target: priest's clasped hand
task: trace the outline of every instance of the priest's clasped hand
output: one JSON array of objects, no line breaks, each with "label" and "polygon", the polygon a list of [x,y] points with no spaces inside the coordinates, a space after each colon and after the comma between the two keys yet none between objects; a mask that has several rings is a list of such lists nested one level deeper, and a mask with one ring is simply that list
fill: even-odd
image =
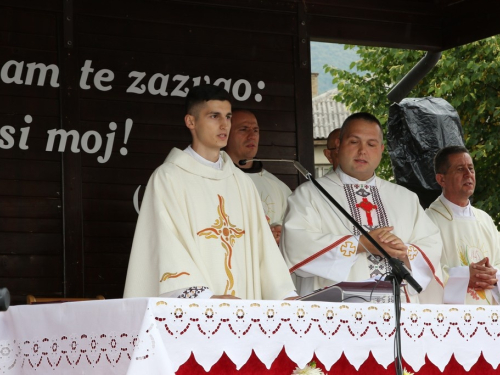
[{"label": "priest's clasped hand", "polygon": [[496,274],[497,270],[490,265],[488,256],[476,263],[471,263],[469,266],[470,275],[468,287],[476,290],[493,289],[497,283]]},{"label": "priest's clasped hand", "polygon": [[[400,238],[391,232],[395,227],[388,227],[378,228],[371,231],[369,233],[373,238],[391,257],[399,259],[404,262],[407,267],[410,268],[410,266],[407,254],[407,247]],[[373,254],[383,256],[373,245],[365,236],[360,236],[360,244],[358,247],[358,253],[366,250]]]}]

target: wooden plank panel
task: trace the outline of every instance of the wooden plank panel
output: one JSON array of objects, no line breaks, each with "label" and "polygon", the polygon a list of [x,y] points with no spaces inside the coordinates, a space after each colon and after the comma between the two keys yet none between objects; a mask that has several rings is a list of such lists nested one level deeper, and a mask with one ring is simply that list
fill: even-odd
[{"label": "wooden plank panel", "polygon": [[[265,48],[254,45],[240,44],[236,46],[219,45],[214,38],[211,43],[205,43],[193,40],[191,44],[179,37],[174,40],[159,40],[155,38],[147,39],[128,36],[113,36],[102,34],[98,35],[94,34],[79,34],[79,43],[81,47],[95,49],[110,49],[123,51],[163,54],[182,60],[192,57],[197,59],[214,58],[225,56],[238,60],[245,60],[259,62],[264,61],[282,63],[290,63],[293,57],[291,51],[277,48]],[[176,31],[176,35],[181,35]]]},{"label": "wooden plank panel", "polygon": [[[10,269],[9,274],[14,273],[10,276],[21,276],[18,272],[24,273],[22,265],[16,260],[19,255],[26,255],[26,258],[35,257],[34,254],[47,256],[54,255],[54,262],[59,259],[62,268],[62,237],[60,233],[12,233],[9,232],[5,233],[0,233],[0,242],[2,245],[0,249],[0,254],[5,255],[2,259],[7,265],[5,267]],[[12,258],[13,262],[7,261]],[[7,273],[2,273],[2,275],[7,275]]]},{"label": "wooden plank panel", "polygon": [[86,237],[84,243],[85,254],[94,253],[118,253],[125,254],[129,255],[131,250],[132,244],[132,238],[116,237]]},{"label": "wooden plank panel", "polygon": [[[119,6],[111,2],[103,2],[99,0],[87,0],[78,4],[78,14],[103,16],[113,18],[128,19],[164,23],[190,25],[199,27],[222,28],[232,30],[242,30],[254,32],[261,32],[294,35],[296,25],[293,13],[271,12],[263,12],[250,9],[243,12],[239,9],[226,7],[222,12],[220,7],[201,4],[194,4],[187,2],[170,2],[166,3],[153,1],[122,1]],[[253,22],[247,22],[248,18]]]},{"label": "wooden plank panel", "polygon": [[46,181],[30,181],[28,182],[20,180],[8,180],[0,179],[0,191],[2,195],[7,196],[43,197],[56,198],[61,198],[62,185],[58,182]]},{"label": "wooden plank panel", "polygon": [[326,1],[315,1],[307,5],[307,13],[313,15],[332,16],[349,20],[360,20],[395,23],[409,23],[423,25],[431,27],[441,27],[441,21],[440,8],[433,4],[422,5],[421,3],[414,3],[407,1],[385,2],[377,2],[360,0],[345,3]]},{"label": "wooden plank panel", "polygon": [[62,212],[60,199],[41,198],[33,197],[24,197],[0,196],[0,217],[21,218],[32,218],[36,219],[43,218],[57,219],[61,217]]},{"label": "wooden plank panel", "polygon": [[[5,62],[11,60],[22,61],[24,62],[23,67],[23,75],[22,77],[23,81],[26,74],[27,70],[26,64],[34,62],[38,63],[51,64],[57,64],[58,63],[56,51],[45,50],[39,49],[34,50],[16,47],[0,46],[0,61],[2,61],[2,67]],[[37,82],[38,76],[36,73],[32,81]],[[50,74],[47,74],[46,80],[50,81]],[[15,68],[9,68],[13,71]],[[8,73],[12,73],[10,69]]]},{"label": "wooden plank panel", "polygon": [[127,74],[131,71],[147,72],[169,74],[184,74],[188,72],[192,77],[205,76],[209,72],[212,80],[231,77],[237,80],[243,71],[247,80],[258,81],[270,77],[279,82],[293,82],[293,73],[290,64],[276,62],[235,60],[229,58],[225,55],[220,55],[215,58],[202,58],[196,55],[191,58],[179,59],[174,55],[166,54],[123,51],[81,48],[81,66],[87,60],[92,60],[92,67],[97,70],[106,68],[116,73],[123,72]]},{"label": "wooden plank panel", "polygon": [[119,279],[121,280],[117,280],[118,284],[104,284],[106,285],[98,284],[93,284],[87,280],[85,284],[85,297],[94,297],[98,295],[103,295],[107,299],[119,298],[123,298],[124,285],[125,281],[124,279]]},{"label": "wooden plank panel", "polygon": [[[118,19],[107,17],[80,15],[76,21],[76,28],[83,38],[82,34],[119,36],[129,38],[133,38],[152,39],[160,41],[174,41],[193,44],[216,44],[220,46],[234,47],[235,46],[253,46],[273,49],[277,51],[292,50],[291,37],[288,35],[268,34],[262,33],[250,33],[245,31],[233,30],[229,33],[223,29],[219,29],[199,27],[191,25],[156,23],[127,19]],[[81,40],[84,46],[85,41]]]},{"label": "wooden plank panel", "polygon": [[38,0],[2,0],[2,5],[11,7],[15,8],[19,8],[34,9],[46,11],[58,11],[62,10],[62,3],[58,0],[45,0],[42,2]]},{"label": "wooden plank panel", "polygon": [[0,255],[0,273],[4,277],[10,277],[23,278],[28,277],[32,278],[45,277],[52,277],[57,274],[62,275],[62,257],[58,254],[56,255],[46,255],[42,256],[36,255]]},{"label": "wooden plank panel", "polygon": [[[86,270],[92,269],[100,271],[97,272],[105,272],[106,265],[113,265],[112,269],[113,268],[127,269],[129,260],[129,254],[105,253],[97,253],[87,253],[85,259],[86,266]],[[96,282],[92,279],[92,283]]]},{"label": "wooden plank panel", "polygon": [[147,183],[152,172],[152,170],[132,170],[116,169],[96,168],[84,167],[82,173],[82,178],[84,182],[91,183],[95,182],[100,183],[121,184],[142,185]]},{"label": "wooden plank panel", "polygon": [[[152,94],[147,90],[141,94],[132,93],[126,91],[131,87],[137,87],[136,78],[129,76],[129,72],[114,71],[114,78],[111,84],[111,90],[103,92],[95,88],[92,83],[92,76],[88,81],[92,88],[85,90],[80,90],[80,98],[97,98],[103,100],[128,100],[132,99],[136,102],[155,102],[174,105],[183,105],[185,98],[171,95],[176,88],[184,90],[192,86],[196,75],[191,74],[189,80],[180,88],[180,81],[172,81],[177,73],[170,74],[167,71],[161,74],[169,74],[169,84],[167,86],[167,96],[163,96],[158,94]],[[263,103],[267,102],[267,97],[294,97],[294,86],[293,81],[285,82],[275,81],[275,77],[261,77],[256,80],[247,79],[247,77],[242,77],[251,85],[252,91],[249,98],[254,98],[255,94],[261,94]],[[141,79],[138,85],[144,84],[147,89],[150,78],[155,72],[151,72]],[[233,104],[235,108],[239,106],[245,106],[246,102],[240,102],[235,100]],[[226,76],[230,81],[232,86],[240,77],[233,77]],[[262,81],[265,86],[263,90],[257,85]],[[220,77],[210,77],[210,82],[214,82]],[[241,76],[241,71],[238,75]],[[131,71],[135,70],[131,68]]]},{"label": "wooden plank panel", "polygon": [[30,180],[53,181],[61,181],[61,168],[60,163],[49,161],[22,160],[12,159],[8,160],[4,159],[0,159],[0,179],[19,180]]},{"label": "wooden plank panel", "polygon": [[[161,140],[173,142],[177,141],[184,142],[188,139],[191,139],[190,132],[184,124],[183,116],[181,116],[175,125],[164,124],[150,124],[133,121],[133,127],[128,139],[128,143],[131,139],[137,140]],[[93,130],[104,136],[108,133],[112,132],[109,127],[110,122],[88,121],[82,121],[82,132]],[[123,141],[125,133],[125,120],[123,121],[114,121],[117,125],[117,127],[114,146],[118,145],[115,150],[119,151],[119,148],[123,146]]]},{"label": "wooden plank panel", "polygon": [[[473,2],[469,1],[465,1],[461,3],[452,3],[445,8],[443,24],[444,44],[443,48],[446,49],[455,47],[488,37],[494,35],[500,34],[500,25],[497,21],[497,16],[500,11],[500,3],[497,1],[479,0]],[[487,12],[483,11],[488,8]]]},{"label": "wooden plank panel", "polygon": [[[2,4],[0,6],[0,30],[35,34],[42,35],[56,35],[56,15],[46,10],[50,10],[52,3],[56,3],[56,0],[43,1],[43,4],[34,5],[40,1],[28,1],[24,0],[16,1],[18,0],[12,1],[11,7],[9,7],[9,0],[2,0]],[[26,9],[17,9],[16,7],[20,5],[25,2],[24,6],[30,8],[38,8],[38,10]],[[57,9],[61,8],[60,4]]]},{"label": "wooden plank panel", "polygon": [[[382,22],[362,20],[354,20],[316,15],[308,15],[309,33],[312,40],[317,41],[350,44],[367,45],[414,49],[431,50],[433,51],[440,50],[442,45],[442,32],[440,27],[428,27],[409,23],[403,24],[386,23]],[[370,33],[365,31],[370,29]]]},{"label": "wooden plank panel", "polygon": [[[118,168],[125,169],[145,169],[151,172],[163,163],[166,157],[165,152],[160,152],[153,154],[130,153],[125,156],[121,155],[118,151],[123,144],[119,144],[115,148],[117,152],[113,153],[105,164],[99,164],[95,156],[86,154],[82,154],[82,165],[86,167]],[[168,148],[171,148],[171,142],[164,142],[164,146],[163,151]],[[120,140],[116,140],[115,143],[120,142]],[[188,145],[187,141],[182,143]],[[173,144],[179,144],[178,142]]]},{"label": "wooden plank panel", "polygon": [[[181,149],[186,148],[191,142],[190,138],[186,137],[184,141],[178,140],[172,142],[168,141],[142,140],[132,140],[127,143],[126,148],[128,151],[128,155],[123,156],[117,152],[110,156],[109,161],[113,160],[121,165],[128,162],[133,163],[134,153],[147,153],[151,154],[156,153],[160,162],[153,165],[145,165],[143,166],[137,165],[138,168],[146,168],[148,169],[155,168],[164,161],[170,150],[174,147]],[[97,166],[103,167],[107,166],[93,162],[97,160],[97,157],[103,155],[105,151],[101,150],[96,154],[94,154],[94,159],[89,157],[85,157],[86,163]],[[124,145],[114,145],[118,149]]]},{"label": "wooden plank panel", "polygon": [[[31,123],[26,122],[26,115],[30,115],[29,113],[25,114],[15,113],[16,114],[8,113],[0,113],[0,126],[8,125],[13,126],[16,130],[16,134],[18,134],[20,128],[30,127],[29,134],[29,139],[36,138],[47,139],[48,134],[47,133],[48,130],[59,128],[59,122],[58,118],[53,117],[49,117],[31,116]],[[39,100],[37,98],[31,100]],[[31,141],[27,144],[30,145]]]},{"label": "wooden plank panel", "polygon": [[[139,186],[142,186],[139,193],[139,200],[142,200],[142,195],[143,197],[145,187],[149,178],[141,184],[127,185],[128,184],[90,183],[84,183],[82,188],[83,194],[83,199],[94,199],[113,200],[132,201],[135,192]],[[152,168],[148,175],[152,175],[153,169]]]},{"label": "wooden plank panel", "polygon": [[[130,101],[126,102],[95,100],[80,100],[81,121],[109,121],[120,122],[120,119],[124,122],[126,118],[132,118],[135,123],[161,124],[169,118],[176,119],[174,124],[178,124],[184,117],[185,113],[181,104],[185,101],[179,98],[179,105],[168,105],[160,103],[138,103],[133,101],[133,96]],[[120,114],[120,118],[117,119],[117,114]]]},{"label": "wooden plank panel", "polygon": [[265,146],[283,146],[294,147],[297,145],[296,138],[296,134],[291,132],[277,131],[268,131],[262,130],[262,127],[259,121],[259,127],[261,128],[259,144]]},{"label": "wooden plank panel", "polygon": [[[127,222],[103,221],[84,221],[84,232],[86,237],[118,237],[133,238],[134,233],[136,225],[136,221]],[[136,218],[137,221],[138,214]],[[1,220],[0,225],[1,227]]]},{"label": "wooden plank panel", "polygon": [[[0,46],[30,49],[55,50],[56,48],[56,39],[53,35],[33,34],[28,34],[16,32],[8,31],[0,31]],[[0,19],[3,16],[0,12]]]},{"label": "wooden plank panel", "polygon": [[62,290],[62,273],[59,275],[52,274],[51,277],[44,277],[34,278],[30,276],[26,277],[0,277],[0,285],[9,289],[11,296],[15,295],[24,296],[25,301],[27,293],[40,296],[45,296],[52,293],[56,290]]},{"label": "wooden plank panel", "polygon": [[[124,113],[124,108],[131,105],[135,108],[142,106],[151,106],[154,104],[158,106],[177,107],[175,114],[161,119],[164,124],[175,125],[183,124],[184,110],[184,98],[172,97],[171,95],[179,83],[177,83],[167,86],[167,92],[168,96],[164,97],[160,95],[152,95],[147,91],[142,94],[127,93],[128,86],[119,86],[113,85],[113,89],[108,92],[103,92],[96,89],[92,89],[81,91],[81,98],[90,100],[112,102],[114,106],[121,106],[122,110],[112,108],[106,112],[109,112],[114,109],[113,118],[109,121],[119,122],[124,120],[123,116],[118,117],[118,115]],[[280,90],[284,95],[273,95],[267,88],[271,86],[277,87],[281,85],[262,81],[266,85],[264,90],[258,89],[257,82],[253,82],[248,81],[251,85],[249,98],[246,101],[242,102],[232,98],[232,102],[233,108],[242,108],[251,109],[257,111],[273,108],[278,111],[286,111],[293,112],[293,91],[289,91],[288,89]],[[257,102],[255,99],[256,94],[261,96],[261,101]],[[84,113],[86,120],[97,119],[94,117],[88,118],[86,113]],[[236,79],[231,79],[232,83],[236,82]],[[144,84],[148,85],[147,79]],[[133,80],[128,83],[132,84]],[[133,118],[134,122],[137,120]]]},{"label": "wooden plank panel", "polygon": [[[43,161],[61,164],[61,154],[57,150],[58,142],[52,152],[45,151],[47,143],[47,139],[39,139],[28,137],[28,140],[26,144],[29,148],[25,150],[19,148],[19,136],[14,135],[14,140],[15,142],[13,147],[7,150],[0,150],[1,157],[7,160],[14,159],[18,159],[16,163],[25,163],[29,161]],[[3,175],[1,171],[0,175]]]},{"label": "wooden plank panel", "polygon": [[114,267],[89,267],[85,269],[87,284],[98,285],[102,285],[105,287],[110,284],[116,284],[124,286],[126,277],[127,268],[126,266],[122,268]]},{"label": "wooden plank panel", "polygon": [[32,218],[8,218],[0,217],[0,232],[13,232],[36,233],[62,233],[62,219]]},{"label": "wooden plank panel", "polygon": [[86,199],[82,201],[83,207],[84,220],[87,221],[91,220],[102,221],[129,222],[135,222],[137,219],[137,212],[136,212],[132,201],[104,200]]},{"label": "wooden plank panel", "polygon": [[35,118],[39,116],[58,117],[59,113],[59,103],[57,99],[51,98],[38,98],[34,100],[28,97],[17,97],[2,95],[0,97],[0,113],[11,114],[18,114],[23,115],[29,114]]},{"label": "wooden plank panel", "polygon": [[[51,86],[51,73],[47,73],[44,86],[38,86],[38,80],[39,74],[38,72],[34,74],[32,83],[31,85],[19,84],[13,84],[15,83],[7,84],[1,81],[0,82],[0,95],[5,96],[11,95],[12,96],[17,97],[21,96],[37,98],[58,98],[58,89]],[[23,81],[25,80],[26,74],[26,67],[22,76]],[[1,69],[3,57],[0,53],[0,67]]]}]

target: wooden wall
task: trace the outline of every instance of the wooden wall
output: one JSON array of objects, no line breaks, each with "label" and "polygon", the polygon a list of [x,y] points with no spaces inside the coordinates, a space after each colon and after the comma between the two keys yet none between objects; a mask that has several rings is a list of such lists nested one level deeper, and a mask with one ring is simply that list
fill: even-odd
[{"label": "wooden wall", "polygon": [[[241,90],[233,92],[238,99],[247,92],[245,100],[235,100],[235,107],[249,108],[255,112],[261,128],[260,157],[299,159],[312,170],[312,123],[309,73],[309,41],[301,42],[304,31],[300,29],[301,11],[295,2],[277,2],[254,9],[234,5],[225,9],[216,4],[171,1],[101,0],[45,1],[26,0],[0,2],[0,68],[10,61],[25,62],[21,83],[0,81],[0,129],[10,124],[15,130],[15,145],[10,147],[0,132],[0,180],[0,286],[9,287],[14,304],[23,303],[26,294],[57,296],[94,296],[101,293],[107,298],[121,298],[137,214],[132,200],[137,189],[141,198],[151,172],[161,164],[172,147],[185,148],[191,137],[183,124],[184,100],[179,91],[193,86],[197,76],[203,83],[206,75],[212,83],[219,78],[231,80],[230,91],[238,80]],[[58,65],[59,71],[59,87],[51,87],[48,73],[43,86],[37,86],[37,71],[30,86],[25,83],[26,65],[33,62]],[[60,137],[56,137],[51,151],[46,150],[50,132],[59,129],[74,132],[80,140],[71,152],[72,136],[68,137],[64,153],[58,151]],[[296,172],[290,165],[268,164],[268,168],[294,189],[300,182]],[[137,78],[129,76],[131,72],[141,72],[145,76],[137,86],[146,85],[145,93],[126,92]],[[156,74],[170,75],[163,93],[159,77],[148,92],[148,80]],[[21,128],[30,127],[26,143],[29,149],[20,149]],[[112,72],[114,79],[101,81],[101,89],[97,88],[94,78],[101,69],[101,76],[105,78]],[[108,161],[102,163],[108,141],[114,136],[112,151]],[[93,70],[82,83],[82,69],[90,61]],[[3,72],[11,81],[15,75],[15,65]],[[127,118],[133,124],[125,144]],[[27,125],[24,117],[29,114],[33,121]],[[102,139],[101,147],[94,146],[96,138]],[[178,89],[182,76],[188,81]],[[126,156],[119,152],[126,148]]]}]

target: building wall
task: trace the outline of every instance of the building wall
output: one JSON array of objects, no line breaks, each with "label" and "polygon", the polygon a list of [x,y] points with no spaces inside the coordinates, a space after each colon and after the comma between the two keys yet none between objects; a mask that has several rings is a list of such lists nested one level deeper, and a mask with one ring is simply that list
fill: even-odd
[{"label": "building wall", "polygon": [[[229,6],[207,2],[116,0],[105,1],[91,0],[45,1],[27,0],[22,2],[4,0],[0,6],[0,68],[2,72],[0,83],[0,244],[0,286],[9,288],[14,304],[23,303],[26,294],[75,297],[102,294],[107,298],[121,298],[137,215],[133,196],[139,205],[149,177],[173,147],[184,148],[190,143],[190,135],[183,123],[185,94],[190,87],[204,81],[223,85],[233,95],[235,106],[254,110],[261,128],[261,142],[258,157],[298,159],[310,170],[313,166],[310,78],[308,48],[299,43],[303,38],[301,5],[290,2],[264,4],[255,9],[245,1],[235,1]],[[300,183],[297,173],[289,164],[269,163],[265,166],[293,189]],[[32,67],[33,77],[29,85],[28,64],[35,62],[56,70],[57,79],[51,84],[51,71],[38,84],[39,72]],[[59,130],[70,132],[64,146],[54,132]]]}]

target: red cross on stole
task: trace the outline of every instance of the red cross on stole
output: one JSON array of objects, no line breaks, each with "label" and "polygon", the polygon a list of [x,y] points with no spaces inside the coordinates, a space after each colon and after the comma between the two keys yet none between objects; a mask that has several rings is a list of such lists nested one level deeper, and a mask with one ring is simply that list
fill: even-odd
[{"label": "red cross on stole", "polygon": [[374,205],[370,202],[369,202],[367,198],[362,198],[362,202],[358,204],[356,204],[356,207],[360,208],[365,211],[367,219],[368,225],[371,226],[373,225],[373,219],[372,221],[371,210],[379,208],[375,205]]}]

